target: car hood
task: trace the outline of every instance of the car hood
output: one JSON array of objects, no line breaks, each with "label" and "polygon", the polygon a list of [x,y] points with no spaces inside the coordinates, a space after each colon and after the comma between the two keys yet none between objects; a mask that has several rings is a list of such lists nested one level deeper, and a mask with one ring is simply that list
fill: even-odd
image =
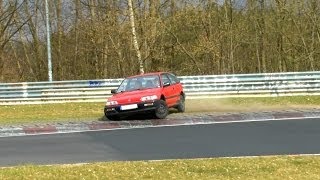
[{"label": "car hood", "polygon": [[141,101],[141,97],[153,95],[157,95],[159,97],[160,88],[155,88],[157,89],[150,89],[138,90],[132,91],[122,92],[115,94],[109,98],[108,97],[108,101],[117,101],[119,105],[120,104],[137,103]]}]

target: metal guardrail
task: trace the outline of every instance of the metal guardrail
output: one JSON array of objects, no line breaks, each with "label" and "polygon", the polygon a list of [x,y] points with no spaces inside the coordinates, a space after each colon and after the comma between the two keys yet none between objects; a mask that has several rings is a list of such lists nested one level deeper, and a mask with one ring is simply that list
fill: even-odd
[{"label": "metal guardrail", "polygon": [[[187,76],[178,76],[183,84],[188,99],[205,98],[243,97],[259,97],[282,96],[311,95],[320,95],[320,71],[315,71],[311,72],[301,72],[279,73],[249,74],[217,75]],[[65,81],[43,82],[2,83],[0,83],[0,105],[29,104],[59,103],[72,102],[105,102],[107,97],[111,95],[110,90],[115,88],[121,83],[122,79],[99,79],[97,80],[85,80]]]}]

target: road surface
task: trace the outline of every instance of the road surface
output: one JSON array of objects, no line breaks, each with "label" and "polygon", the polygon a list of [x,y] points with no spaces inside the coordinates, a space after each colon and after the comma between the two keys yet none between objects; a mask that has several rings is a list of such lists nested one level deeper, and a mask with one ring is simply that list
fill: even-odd
[{"label": "road surface", "polygon": [[108,131],[84,132],[65,134],[60,134],[16,137],[4,137],[0,138],[0,166],[10,166],[24,164],[45,164],[78,163],[104,161],[177,159],[184,158],[196,158],[245,156],[268,155],[299,154],[307,154],[320,153],[320,119],[297,119],[295,120],[279,120],[260,122],[231,123],[200,125],[165,127],[159,127],[132,129],[127,129]]}]

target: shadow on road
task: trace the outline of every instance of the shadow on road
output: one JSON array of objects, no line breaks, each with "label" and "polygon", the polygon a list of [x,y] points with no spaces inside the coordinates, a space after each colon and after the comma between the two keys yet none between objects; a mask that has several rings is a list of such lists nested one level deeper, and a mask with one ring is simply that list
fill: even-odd
[{"label": "shadow on road", "polygon": [[[154,115],[150,112],[145,112],[147,113],[141,113],[129,116],[122,117],[120,121],[123,120],[146,120],[155,119]],[[178,113],[179,112],[175,109],[170,109],[169,111],[169,115],[172,114]],[[100,121],[112,121],[108,119],[104,116],[103,116],[98,119]]]}]

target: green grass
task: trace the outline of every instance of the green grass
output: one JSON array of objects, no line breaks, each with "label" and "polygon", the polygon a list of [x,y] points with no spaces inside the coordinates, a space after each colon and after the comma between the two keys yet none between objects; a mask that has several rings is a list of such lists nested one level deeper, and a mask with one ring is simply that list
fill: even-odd
[{"label": "green grass", "polygon": [[[81,121],[90,120],[97,120],[103,118],[104,114],[103,115],[104,102],[100,103],[75,103],[55,104],[33,105],[2,106],[0,106],[0,124],[13,124],[45,122]],[[186,103],[186,113],[209,112],[235,112],[267,110],[280,109],[304,108],[319,107],[320,103],[320,96],[299,96],[297,97],[288,97],[266,98],[236,98],[214,99],[209,99],[187,100]]]},{"label": "green grass", "polygon": [[231,98],[213,99],[209,99],[193,100],[188,103],[186,107],[188,112],[238,112],[259,111],[272,110],[293,109],[297,109],[306,108],[304,109],[313,108],[320,108],[320,96],[293,96],[291,97],[267,97],[245,98]]},{"label": "green grass", "polygon": [[10,168],[6,168],[0,169],[0,178],[5,180],[10,179],[57,179],[61,180],[78,179],[166,179],[211,179],[243,179],[247,180],[252,179],[277,179],[281,180],[288,179],[297,179],[301,180],[320,179],[320,157],[316,156],[305,156],[301,157],[285,156],[275,156],[272,157],[238,158],[223,158],[207,159],[185,160],[150,161],[116,162],[99,163],[76,165],[64,165],[42,166],[29,165]]},{"label": "green grass", "polygon": [[63,104],[52,104],[30,105],[4,106],[0,106],[0,124],[11,124],[24,123],[45,122],[50,122],[73,121],[91,119],[98,119],[103,117],[103,113],[104,103],[67,103]]},{"label": "green grass", "polygon": [[294,96],[290,97],[276,97],[264,98],[266,97],[260,98],[234,98],[230,99],[230,103],[237,104],[241,104],[239,105],[246,104],[254,104],[258,103],[266,105],[297,105],[301,104],[310,105],[320,105],[320,96]]}]

